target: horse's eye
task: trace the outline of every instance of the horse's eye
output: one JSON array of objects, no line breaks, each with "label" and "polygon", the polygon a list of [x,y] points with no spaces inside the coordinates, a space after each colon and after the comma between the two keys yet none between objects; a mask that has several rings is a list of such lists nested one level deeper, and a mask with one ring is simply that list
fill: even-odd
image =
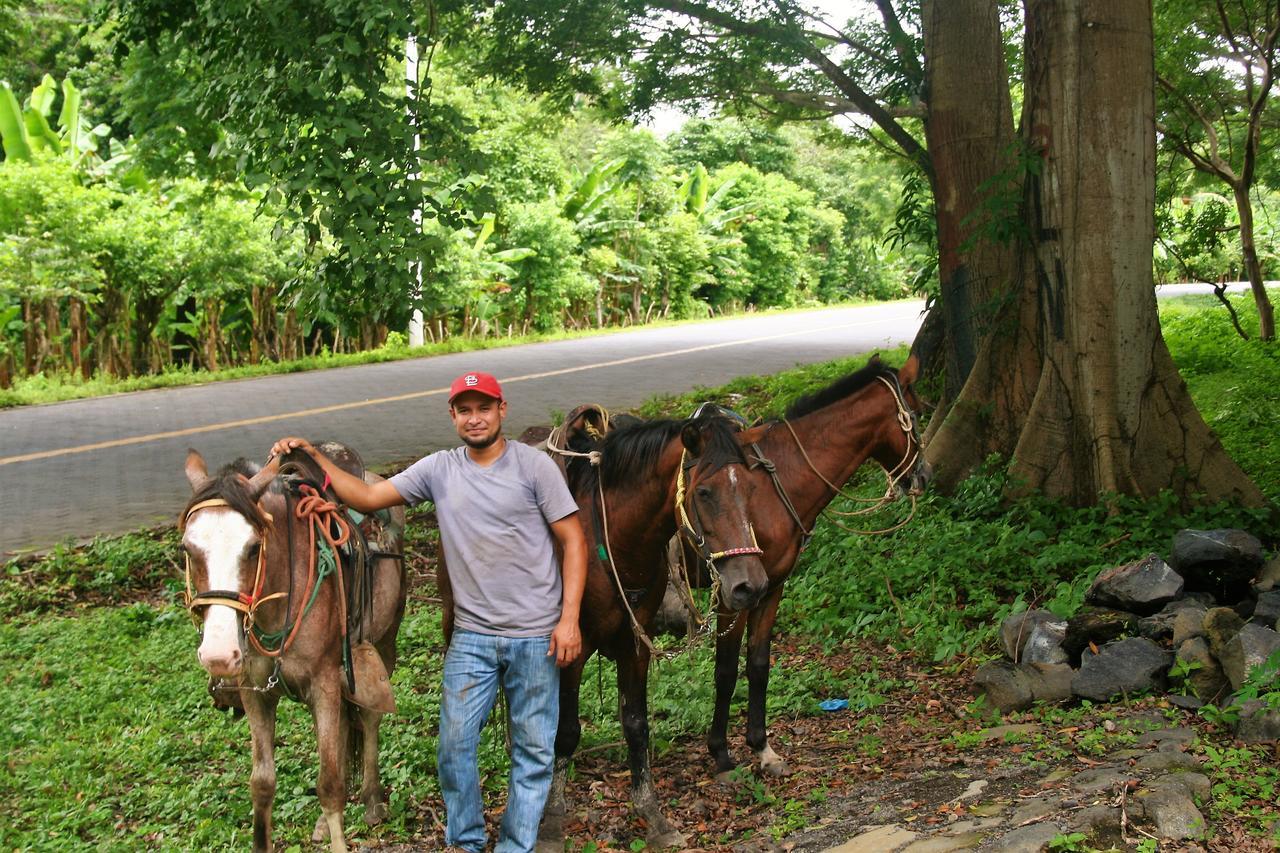
[{"label": "horse's eye", "polygon": [[248,556],[252,559],[256,559],[259,555],[261,547],[260,543],[252,543],[248,549]]},{"label": "horse's eye", "polygon": [[710,499],[712,496],[712,491],[710,488],[703,486],[699,486],[694,490],[697,497],[704,500]]}]

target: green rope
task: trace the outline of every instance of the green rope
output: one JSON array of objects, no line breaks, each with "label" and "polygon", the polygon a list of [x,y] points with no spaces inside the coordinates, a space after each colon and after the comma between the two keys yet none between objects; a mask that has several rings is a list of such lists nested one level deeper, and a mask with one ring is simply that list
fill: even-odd
[{"label": "green rope", "polygon": [[[299,617],[299,621],[305,618],[312,609],[322,583],[326,577],[334,573],[337,566],[337,557],[331,545],[324,538],[319,538],[317,544],[318,549],[317,570],[317,579],[312,591],[311,595]],[[253,628],[255,635],[262,646],[269,651],[274,652],[282,646],[285,639],[287,627],[287,622],[285,627],[278,631],[272,632],[264,632],[255,624]]]}]

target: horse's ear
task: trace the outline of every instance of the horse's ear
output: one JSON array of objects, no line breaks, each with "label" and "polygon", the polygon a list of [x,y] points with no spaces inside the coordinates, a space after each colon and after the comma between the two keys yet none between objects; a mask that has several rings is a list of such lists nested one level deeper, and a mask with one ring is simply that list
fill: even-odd
[{"label": "horse's ear", "polygon": [[200,488],[200,486],[208,480],[207,466],[200,453],[194,449],[189,448],[185,465],[185,474],[194,491]]},{"label": "horse's ear", "polygon": [[681,433],[682,442],[687,451],[694,456],[700,455],[703,443],[701,429],[696,423],[689,421],[684,424]]},{"label": "horse's ear", "polygon": [[275,456],[264,467],[248,480],[248,490],[251,497],[256,501],[275,478],[278,473],[280,465],[280,456]]},{"label": "horse's ear", "polygon": [[918,356],[913,352],[900,370],[899,368],[898,375],[900,385],[904,387],[911,385],[919,378],[920,364]]}]

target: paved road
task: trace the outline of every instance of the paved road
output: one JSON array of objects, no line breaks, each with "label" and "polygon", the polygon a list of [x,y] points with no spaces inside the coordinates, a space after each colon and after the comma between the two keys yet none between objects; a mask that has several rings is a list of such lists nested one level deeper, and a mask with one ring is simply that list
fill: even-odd
[{"label": "paved road", "polygon": [[653,395],[722,384],[738,376],[767,373],[911,341],[920,323],[921,302],[898,303],[753,317],[381,364],[135,393],[0,412],[0,555],[43,548],[67,538],[83,539],[174,519],[190,492],[181,470],[187,447],[196,447],[213,468],[240,456],[261,460],[275,438],[288,434],[337,439],[358,448],[370,465],[404,460],[457,443],[445,411],[448,382],[466,369],[492,371],[503,383],[509,403],[508,434],[516,434],[582,402],[596,402],[614,410],[635,406]]}]

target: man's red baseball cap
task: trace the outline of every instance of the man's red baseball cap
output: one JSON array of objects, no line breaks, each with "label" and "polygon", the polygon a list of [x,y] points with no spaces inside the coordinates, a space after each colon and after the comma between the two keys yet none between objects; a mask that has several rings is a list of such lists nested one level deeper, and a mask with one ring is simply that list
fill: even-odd
[{"label": "man's red baseball cap", "polygon": [[488,373],[482,372],[468,372],[455,379],[451,385],[448,401],[451,405],[456,397],[465,392],[474,391],[498,400],[503,400],[501,387],[495,377]]}]

